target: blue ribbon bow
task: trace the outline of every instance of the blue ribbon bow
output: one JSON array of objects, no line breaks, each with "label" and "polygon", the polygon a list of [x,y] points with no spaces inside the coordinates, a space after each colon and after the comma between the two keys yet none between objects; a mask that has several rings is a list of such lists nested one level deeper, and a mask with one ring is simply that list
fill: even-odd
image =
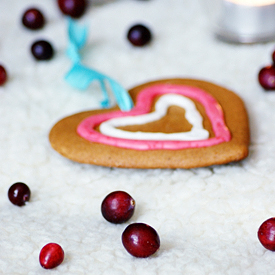
[{"label": "blue ribbon bow", "polygon": [[79,52],[81,48],[85,46],[87,40],[88,30],[87,26],[82,26],[78,25],[75,21],[70,18],[69,17],[68,28],[69,44],[67,50],[67,54],[73,63],[71,68],[65,76],[65,80],[73,87],[77,89],[83,90],[87,89],[91,82],[95,81],[99,81],[104,98],[104,99],[101,103],[102,108],[106,108],[110,106],[110,100],[107,91],[106,84],[109,84],[118,105],[122,111],[129,111],[133,106],[133,102],[126,89],[125,89],[117,82],[108,76],[101,73],[86,66],[81,63],[81,56]]}]

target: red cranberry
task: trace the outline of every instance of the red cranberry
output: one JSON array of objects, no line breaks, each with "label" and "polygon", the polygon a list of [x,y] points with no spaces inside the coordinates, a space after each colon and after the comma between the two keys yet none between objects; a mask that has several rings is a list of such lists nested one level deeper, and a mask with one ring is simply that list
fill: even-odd
[{"label": "red cranberry", "polygon": [[146,26],[139,24],[132,26],[129,30],[127,36],[128,40],[135,46],[143,46],[147,44],[151,41],[152,36],[150,31]]},{"label": "red cranberry", "polygon": [[273,66],[267,66],[263,68],[262,68],[259,73],[258,75],[258,79],[261,86],[266,90],[275,90],[275,67]]},{"label": "red cranberry", "polygon": [[0,86],[4,85],[7,80],[7,73],[5,69],[1,64],[0,67]]},{"label": "red cranberry", "polygon": [[106,196],[101,205],[101,211],[104,218],[108,221],[112,223],[116,223],[116,224],[125,222],[131,218],[134,212],[135,206],[135,200],[127,193],[123,191],[115,191]]},{"label": "red cranberry", "polygon": [[61,246],[55,243],[49,243],[43,247],[40,252],[39,259],[39,261],[42,267],[46,269],[51,269],[56,267],[62,263],[64,259],[64,252]]},{"label": "red cranberry", "polygon": [[15,205],[20,206],[26,205],[24,204],[29,201],[31,194],[29,187],[24,183],[20,182],[16,182],[18,183],[15,183],[9,188],[8,192],[8,196],[9,200]]},{"label": "red cranberry", "polygon": [[44,26],[45,22],[44,17],[40,10],[39,10],[35,8],[30,8],[32,9],[28,9],[23,15],[22,20],[23,25],[28,28],[34,30],[40,29]]},{"label": "red cranberry", "polygon": [[136,257],[145,258],[150,256],[156,252],[159,249],[160,245],[160,241],[159,237],[157,233],[153,228],[146,224],[142,223],[133,223],[128,226],[124,231],[122,235],[122,242],[126,250],[132,255]]},{"label": "red cranberry", "polygon": [[54,51],[50,43],[44,40],[39,40],[32,44],[31,51],[34,57],[38,60],[48,60],[52,58],[54,53]]},{"label": "red cranberry", "polygon": [[273,64],[275,64],[275,51],[273,51],[272,56]]},{"label": "red cranberry", "polygon": [[271,218],[263,222],[258,231],[258,236],[259,240],[264,247],[269,250],[274,251],[275,251],[275,218]]},{"label": "red cranberry", "polygon": [[58,5],[63,14],[70,16],[74,18],[80,18],[84,13],[86,9],[87,5],[87,1],[85,0],[58,0]]}]

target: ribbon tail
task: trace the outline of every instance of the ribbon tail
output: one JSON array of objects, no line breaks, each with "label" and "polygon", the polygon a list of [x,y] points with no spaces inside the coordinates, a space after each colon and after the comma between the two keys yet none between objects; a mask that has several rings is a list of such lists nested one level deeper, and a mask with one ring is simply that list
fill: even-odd
[{"label": "ribbon tail", "polygon": [[100,80],[101,90],[102,90],[104,99],[101,102],[101,104],[102,108],[106,108],[110,107],[110,102],[107,91],[106,86],[104,82],[104,80]]},{"label": "ribbon tail", "polygon": [[133,105],[132,99],[131,98],[127,90],[122,87],[122,86],[112,79],[108,77],[108,80],[111,87],[113,93],[116,99],[116,101],[118,105],[122,111],[128,111],[132,109]]}]

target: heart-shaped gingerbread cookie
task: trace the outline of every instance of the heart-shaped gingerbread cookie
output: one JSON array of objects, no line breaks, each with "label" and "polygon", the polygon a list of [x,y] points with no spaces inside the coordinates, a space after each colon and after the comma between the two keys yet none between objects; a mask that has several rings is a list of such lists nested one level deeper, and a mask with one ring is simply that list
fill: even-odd
[{"label": "heart-shaped gingerbread cookie", "polygon": [[246,110],[242,100],[234,93],[224,88],[208,82],[189,79],[168,79],[147,83],[134,88],[129,91],[134,103],[134,108],[126,112],[121,111],[117,108],[96,110],[79,113],[65,118],[58,122],[52,129],[49,136],[52,147],[62,155],[72,160],[82,163],[114,167],[137,168],[192,168],[227,163],[243,159],[248,155],[249,135],[249,124]]}]

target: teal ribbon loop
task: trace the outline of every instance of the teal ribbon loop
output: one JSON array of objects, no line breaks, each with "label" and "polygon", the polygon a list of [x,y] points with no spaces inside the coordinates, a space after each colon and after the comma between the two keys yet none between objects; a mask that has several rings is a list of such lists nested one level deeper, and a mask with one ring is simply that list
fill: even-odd
[{"label": "teal ribbon loop", "polygon": [[81,59],[80,51],[85,45],[87,40],[88,30],[87,26],[82,26],[78,25],[75,21],[70,18],[68,22],[68,30],[69,42],[67,50],[67,54],[73,64],[71,68],[67,73],[65,77],[66,82],[73,87],[80,90],[86,90],[90,84],[94,81],[99,81],[102,93],[104,98],[101,103],[102,108],[106,108],[110,107],[110,100],[108,94],[106,85],[108,84],[110,88],[113,93],[115,98],[118,105],[122,111],[127,111],[131,110],[133,106],[133,102],[126,89],[123,88],[120,84],[110,77],[99,72],[82,64]]}]

